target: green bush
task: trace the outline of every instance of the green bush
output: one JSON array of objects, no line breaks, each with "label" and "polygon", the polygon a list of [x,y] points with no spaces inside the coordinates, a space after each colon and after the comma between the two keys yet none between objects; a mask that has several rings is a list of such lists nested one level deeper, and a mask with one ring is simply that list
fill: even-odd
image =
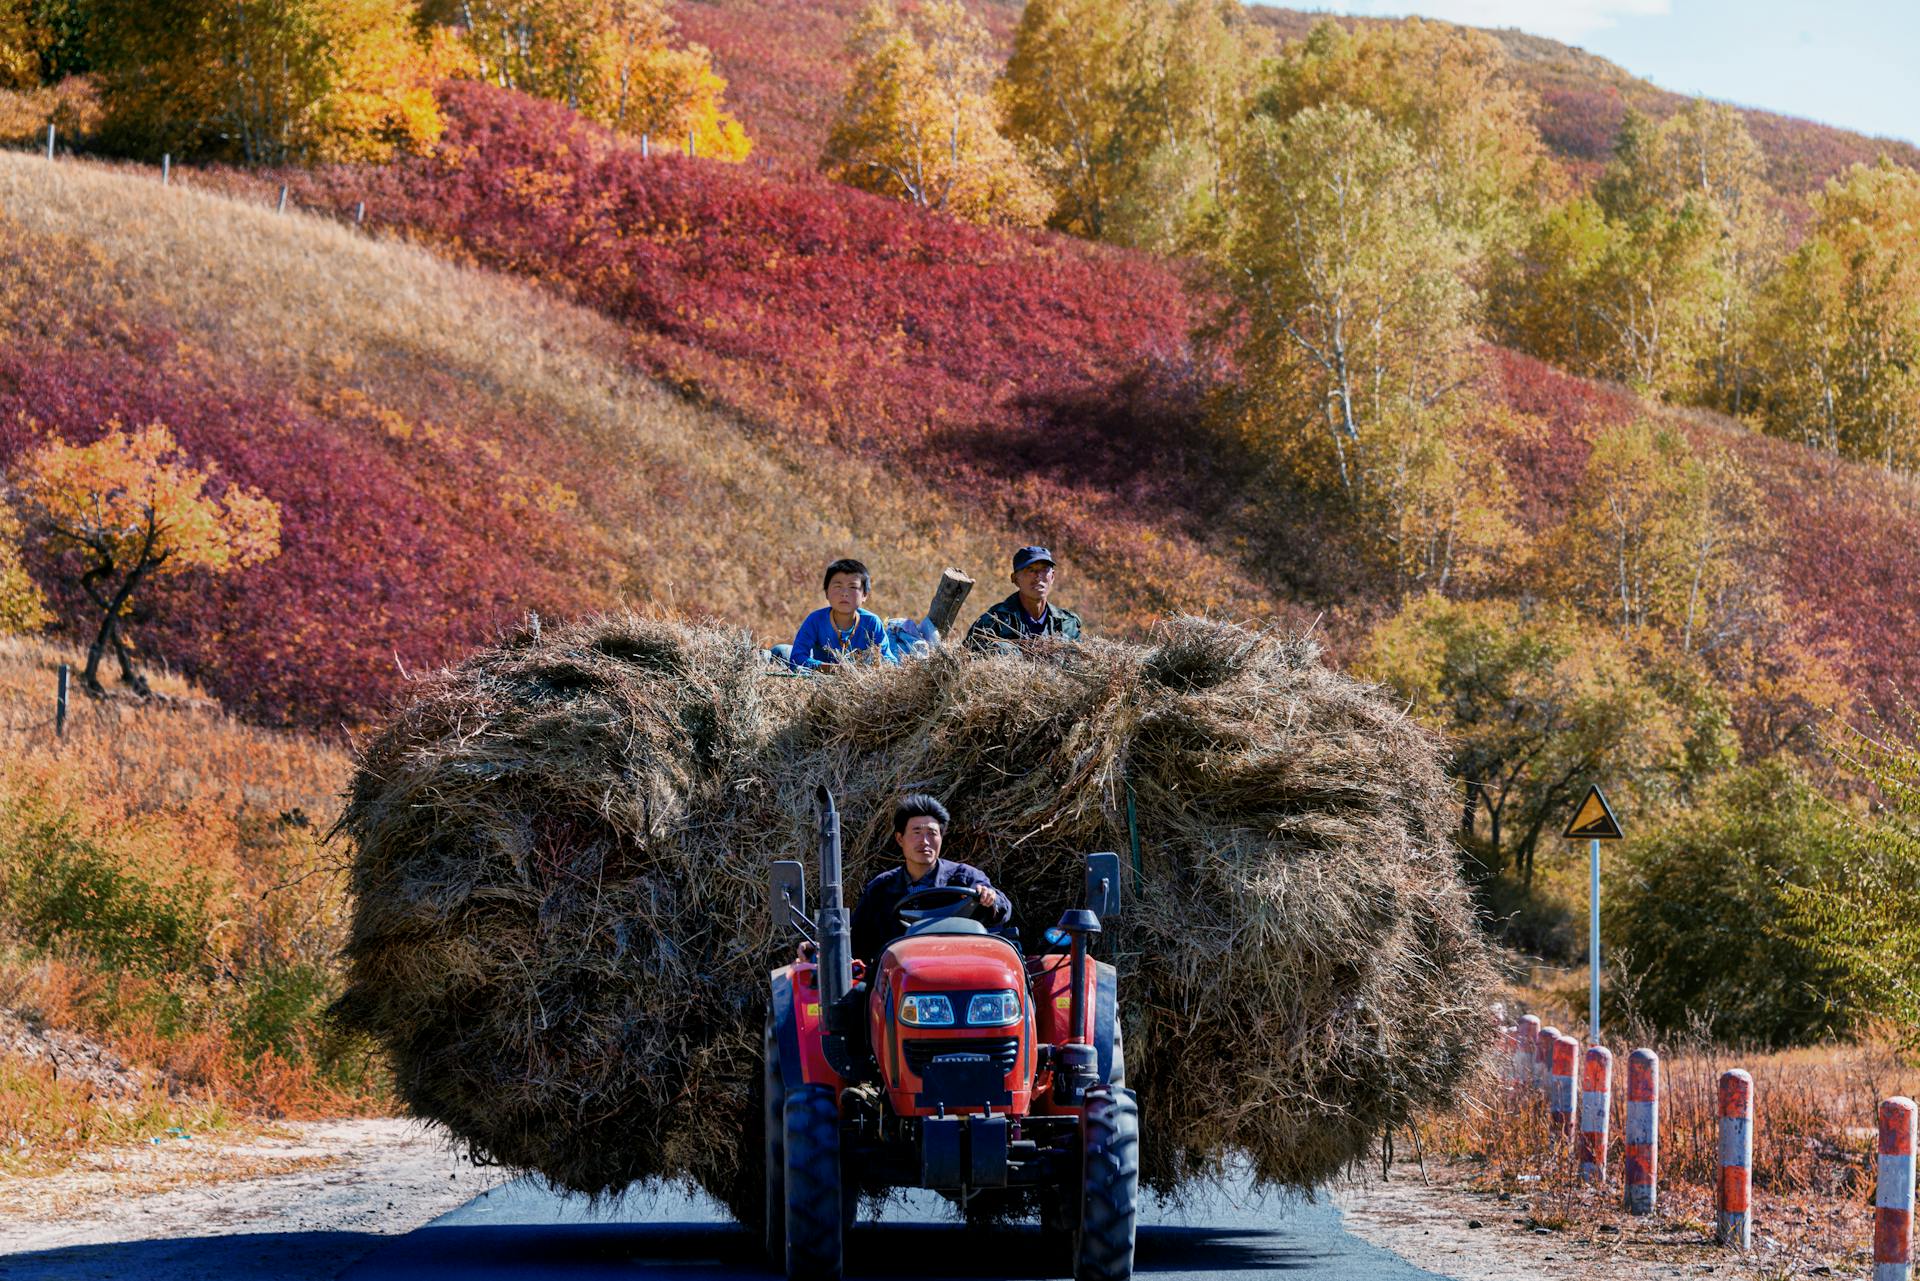
[{"label": "green bush", "polygon": [[1716,1040],[1777,1047],[1850,1033],[1869,1012],[1852,1000],[1830,938],[1788,908],[1794,894],[1842,878],[1854,855],[1849,819],[1782,762],[1767,762],[1731,773],[1711,787],[1699,805],[1626,849],[1611,901],[1603,904],[1610,951],[1621,958],[1635,999],[1632,1013],[1662,1032],[1681,1033],[1702,1025]]},{"label": "green bush", "polygon": [[10,922],[34,945],[43,949],[62,948],[80,952],[105,969],[155,977],[189,973],[202,966],[210,924],[205,908],[209,889],[192,875],[173,885],[157,885],[124,869],[112,853],[84,835],[70,815],[29,816],[12,832],[11,848],[2,852],[4,897]]}]

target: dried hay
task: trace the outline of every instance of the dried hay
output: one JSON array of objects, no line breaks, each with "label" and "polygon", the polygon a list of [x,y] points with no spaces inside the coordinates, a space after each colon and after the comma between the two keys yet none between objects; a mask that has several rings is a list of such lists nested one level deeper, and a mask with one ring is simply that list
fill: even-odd
[{"label": "dried hay", "polygon": [[1127,792],[1135,798],[1144,877],[1099,949],[1119,966],[1129,1077],[1142,1106],[1144,1178],[1166,1191],[1243,1154],[1263,1181],[1310,1187],[1357,1157],[1384,1127],[1446,1100],[1470,1073],[1485,1036],[1486,955],[1445,837],[1452,809],[1435,742],[1370,689],[1323,668],[1312,643],[1188,618],[1161,625],[1150,647],[1098,642],[984,659],[950,652],[897,667],[854,667],[804,681],[766,672],[743,634],[613,616],[509,640],[415,686],[413,703],[364,751],[342,827],[356,847],[349,989],[337,1012],[387,1046],[404,1099],[490,1159],[596,1195],[651,1177],[695,1181],[749,1216],[759,1197],[757,1083],[767,971],[791,946],[773,937],[765,903],[770,861],[810,855],[808,793],[823,780],[840,796],[852,887],[884,867],[892,799],[906,789],[941,795],[956,816],[944,853],[980,865],[1013,894],[1029,941],[1053,921],[1079,883],[1085,851],[1128,848]]}]

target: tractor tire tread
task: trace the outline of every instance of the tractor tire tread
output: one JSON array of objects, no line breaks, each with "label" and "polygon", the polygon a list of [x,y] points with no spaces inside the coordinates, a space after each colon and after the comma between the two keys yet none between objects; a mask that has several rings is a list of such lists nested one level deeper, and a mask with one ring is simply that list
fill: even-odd
[{"label": "tractor tire tread", "polygon": [[1137,1103],[1131,1091],[1097,1086],[1087,1093],[1083,1127],[1084,1143],[1081,1220],[1075,1241],[1074,1281],[1127,1281],[1132,1275],[1135,1251],[1139,1164]]},{"label": "tractor tire tread", "polygon": [[763,1244],[769,1263],[776,1268],[784,1268],[785,1246],[785,1198],[784,1085],[778,1057],[779,1049],[774,1020],[770,1015],[765,1024],[762,1084],[763,1159],[764,1163],[763,1209]]},{"label": "tractor tire tread", "polygon": [[844,1256],[844,1230],[839,1107],[832,1088],[812,1083],[787,1090],[784,1103],[786,1273],[790,1281],[841,1281]]}]

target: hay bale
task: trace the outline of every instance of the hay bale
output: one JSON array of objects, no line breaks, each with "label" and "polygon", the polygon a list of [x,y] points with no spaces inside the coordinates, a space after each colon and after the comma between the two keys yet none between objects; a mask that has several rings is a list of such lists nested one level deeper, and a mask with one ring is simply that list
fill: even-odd
[{"label": "hay bale", "polygon": [[790,946],[772,937],[764,893],[769,862],[811,851],[808,794],[822,780],[840,796],[852,886],[886,866],[892,799],[905,789],[935,792],[956,815],[945,853],[980,865],[1014,894],[1029,940],[1053,921],[1077,888],[1085,851],[1127,848],[1127,791],[1135,797],[1144,875],[1101,948],[1119,966],[1130,1083],[1141,1096],[1145,1180],[1168,1191],[1243,1154],[1262,1181],[1311,1187],[1358,1156],[1383,1127],[1446,1101],[1471,1072],[1485,1033],[1486,955],[1446,840],[1452,809],[1436,743],[1370,689],[1325,669],[1311,643],[1188,618],[1161,625],[1149,647],[1100,642],[983,659],[951,651],[898,667],[856,667],[801,681],[766,673],[741,634],[614,616],[516,638],[415,686],[413,703],[364,751],[341,827],[354,843],[355,913],[341,1021],[375,1035],[391,1053],[401,1096],[487,1158],[596,1195],[651,1177],[696,1181],[748,1216],[759,1194],[757,1072],[767,970]]}]

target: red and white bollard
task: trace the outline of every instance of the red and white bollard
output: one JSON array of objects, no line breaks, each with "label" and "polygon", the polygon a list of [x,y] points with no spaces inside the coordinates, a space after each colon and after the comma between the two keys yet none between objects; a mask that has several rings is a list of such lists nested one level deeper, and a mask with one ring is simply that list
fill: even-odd
[{"label": "red and white bollard", "polygon": [[1516,1086],[1525,1087],[1534,1083],[1533,1067],[1541,1023],[1539,1017],[1531,1014],[1522,1017],[1517,1024],[1511,1075]]},{"label": "red and white bollard", "polygon": [[1881,1102],[1878,1113],[1878,1174],[1875,1202],[1874,1281],[1911,1281],[1915,1195],[1916,1105],[1912,1099],[1897,1095]]},{"label": "red and white bollard", "polygon": [[1551,1065],[1551,1090],[1549,1103],[1551,1130],[1556,1137],[1565,1137],[1574,1132],[1576,1101],[1576,1061],[1579,1051],[1579,1043],[1575,1038],[1562,1034],[1557,1036],[1553,1047]]},{"label": "red and white bollard", "polygon": [[1553,1049],[1560,1035],[1559,1029],[1550,1025],[1542,1027],[1536,1038],[1536,1054],[1534,1085],[1550,1098],[1551,1092],[1551,1069]]},{"label": "red and white bollard", "polygon": [[1658,1107],[1659,1057],[1652,1049],[1638,1048],[1629,1056],[1627,1071],[1623,1163],[1623,1180],[1625,1187],[1625,1207],[1628,1213],[1642,1215],[1653,1213],[1657,1199],[1658,1162]]},{"label": "red and white bollard", "polygon": [[1751,1074],[1737,1068],[1721,1074],[1718,1091],[1718,1179],[1716,1191],[1716,1241],[1744,1250],[1751,1244],[1751,1174],[1753,1139],[1754,1093]]},{"label": "red and white bollard", "polygon": [[1611,1103],[1612,1055],[1606,1047],[1596,1046],[1586,1050],[1582,1066],[1577,1153],[1581,1179],[1591,1184],[1603,1184],[1606,1179]]}]

